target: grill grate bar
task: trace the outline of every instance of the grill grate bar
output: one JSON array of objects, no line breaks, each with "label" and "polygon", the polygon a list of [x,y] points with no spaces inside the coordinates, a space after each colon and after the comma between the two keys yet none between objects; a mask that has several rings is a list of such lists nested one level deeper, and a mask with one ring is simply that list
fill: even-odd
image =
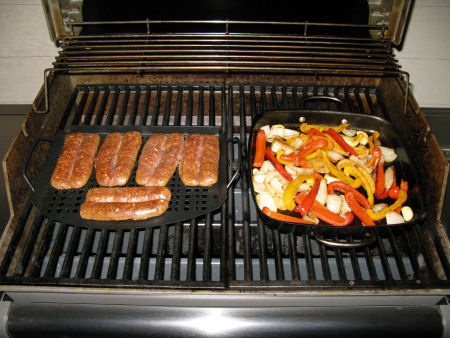
[{"label": "grill grate bar", "polygon": [[206,214],[204,234],[205,238],[204,240],[205,244],[203,258],[203,280],[206,281],[211,281],[212,277],[211,261],[212,239],[212,217],[211,213],[207,213],[209,214]]},{"label": "grill grate bar", "polygon": [[196,268],[197,246],[198,237],[197,230],[197,219],[193,218],[195,219],[191,219],[189,233],[189,247],[188,251],[187,272],[187,281],[195,281],[196,273]]},{"label": "grill grate bar", "polygon": [[[116,110],[119,99],[120,91],[118,87],[116,86],[113,87],[114,93],[114,94],[110,107],[105,123],[105,125],[112,125],[114,119],[115,111]],[[77,123],[72,123],[75,124]]]},{"label": "grill grate bar", "polygon": [[89,256],[90,256],[93,244],[95,232],[95,230],[91,228],[90,227],[87,231],[84,241],[81,253],[77,267],[75,275],[75,278],[86,278],[86,271],[88,263]]},{"label": "grill grate bar", "polygon": [[430,234],[432,238],[434,244],[436,248],[436,251],[439,257],[440,261],[442,265],[447,279],[449,280],[450,278],[450,267],[449,262],[446,256],[443,248],[442,245],[438,239],[437,236],[435,229],[433,227],[429,227]]},{"label": "grill grate bar", "polygon": [[378,251],[380,258],[383,271],[385,278],[387,281],[392,282],[393,278],[392,275],[386,255],[385,249],[383,245],[382,238],[380,236],[378,231],[376,231],[377,235],[377,245]]},{"label": "grill grate bar", "polygon": [[[434,279],[438,279],[438,277],[436,269],[425,245],[424,246],[423,240],[420,235],[419,231],[416,225],[414,225],[413,228],[413,234],[417,242],[419,253],[425,262],[425,267],[426,265],[427,270],[432,277]],[[424,229],[419,230],[421,231],[424,231]]]},{"label": "grill grate bar", "polygon": [[166,248],[167,236],[168,230],[168,226],[163,224],[160,228],[158,242],[157,254],[156,258],[155,269],[155,281],[163,280],[164,278],[164,268],[165,264]]},{"label": "grill grate bar", "polygon": [[114,241],[113,246],[107,273],[107,279],[116,279],[118,264],[119,257],[121,253],[122,245],[123,240],[124,230],[120,229],[116,231],[115,230]]},{"label": "grill grate bar", "polygon": [[91,121],[94,111],[97,101],[99,94],[99,89],[97,86],[94,90],[94,93],[91,99],[88,109],[86,113],[82,124],[85,125],[89,125]]},{"label": "grill grate bar", "polygon": [[64,241],[68,228],[69,227],[65,224],[60,224],[58,232],[54,242],[44,275],[44,277],[53,277],[55,273],[57,266],[58,260],[60,256],[63,249]]},{"label": "grill grate bar", "polygon": [[[98,279],[101,277],[101,273],[107,248],[108,241],[110,233],[110,231],[106,229],[103,229],[102,231],[101,229],[98,245],[95,256],[94,265],[93,263],[92,278],[94,279]],[[80,232],[78,229],[78,233]]]},{"label": "grill grate bar", "polygon": [[131,229],[129,232],[128,246],[127,251],[124,267],[123,275],[123,279],[130,280],[132,279],[133,268],[134,258],[136,253],[137,231],[136,229]]},{"label": "grill grate bar", "polygon": [[16,275],[23,275],[29,262],[31,256],[32,250],[35,244],[36,238],[42,226],[44,218],[41,214],[35,218],[31,226],[31,228],[26,240],[24,247],[23,252],[18,264],[14,273]]},{"label": "grill grate bar", "polygon": [[124,125],[125,115],[127,111],[127,108],[130,95],[130,91],[128,85],[125,89],[124,98],[123,96],[122,104],[119,115],[117,121],[116,125]]},{"label": "grill grate bar", "polygon": [[329,259],[328,261],[327,256],[326,247],[321,243],[319,243],[320,258],[321,262],[323,276],[325,280],[331,280],[331,276],[329,264]]},{"label": "grill grate bar", "polygon": [[89,95],[89,90],[87,87],[82,89],[84,93],[83,94],[79,104],[76,110],[72,124],[78,125],[83,113],[83,111]]},{"label": "grill grate bar", "polygon": [[143,246],[142,251],[141,260],[139,270],[139,280],[148,280],[149,261],[151,250],[153,238],[153,229],[151,228],[146,228],[144,232]]},{"label": "grill grate bar", "polygon": [[44,231],[39,244],[38,250],[33,260],[29,274],[30,277],[39,277],[40,273],[44,260],[46,254],[49,247],[50,247],[52,234],[55,228],[55,223],[47,219],[45,226]]},{"label": "grill grate bar", "polygon": [[104,116],[104,114],[108,100],[110,91],[110,89],[107,85],[104,90],[104,91],[101,103],[94,122],[95,125],[101,125],[102,120]]},{"label": "grill grate bar", "polygon": [[402,260],[401,257],[397,243],[396,237],[392,229],[389,229],[389,240],[395,261],[400,275],[400,279],[402,280],[406,280],[407,278],[407,274]]},{"label": "grill grate bar", "polygon": [[[362,280],[361,269],[359,264],[358,259],[355,252],[355,249],[351,248],[353,249],[349,249],[351,263],[352,267],[352,271],[354,276],[354,280],[357,282],[363,281]],[[353,236],[349,236],[349,242],[353,242]]]},{"label": "grill grate bar", "polygon": [[366,261],[366,262],[368,269],[369,277],[371,281],[378,281],[378,276],[377,278],[376,270],[371,252],[369,247],[367,247],[364,249],[364,253]]},{"label": "grill grate bar", "polygon": [[137,86],[135,94],[132,108],[128,121],[128,125],[130,125],[132,126],[136,124],[136,119],[137,113],[140,97],[141,90],[139,86]]},{"label": "grill grate bar", "polygon": [[302,238],[303,238],[303,242],[305,253],[306,266],[307,268],[308,280],[315,280],[316,278],[313,262],[312,257],[312,252],[309,235],[303,235]]},{"label": "grill grate bar", "polygon": [[161,103],[161,93],[162,91],[161,86],[158,86],[155,100],[154,108],[152,113],[151,124],[152,126],[156,126],[158,123],[159,112]]},{"label": "grill grate bar", "polygon": [[145,92],[146,90],[146,92],[142,109],[141,119],[140,120],[139,125],[146,125],[146,123],[148,116],[148,112],[150,101],[151,92],[151,88],[147,86]]},{"label": "grill grate bar", "polygon": [[[334,251],[336,258],[336,262],[339,278],[342,281],[346,282],[347,280],[346,271],[345,273],[344,263],[342,255],[342,249],[340,248],[335,248]],[[336,241],[338,241],[338,237],[336,235],[334,239]]]},{"label": "grill grate bar", "polygon": [[273,249],[274,251],[275,261],[275,265],[276,279],[279,280],[284,280],[284,273],[283,269],[282,252],[280,234],[278,230],[272,230]]},{"label": "grill grate bar", "polygon": [[296,237],[292,232],[288,234],[289,242],[288,241],[289,254],[291,269],[292,280],[296,281],[300,280],[300,273],[297,255],[296,248]]}]

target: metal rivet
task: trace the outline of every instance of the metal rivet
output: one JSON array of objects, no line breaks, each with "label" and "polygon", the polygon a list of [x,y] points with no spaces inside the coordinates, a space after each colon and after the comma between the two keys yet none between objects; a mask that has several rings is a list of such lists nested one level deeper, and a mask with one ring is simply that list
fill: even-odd
[{"label": "metal rivet", "polygon": [[302,116],[302,117],[299,118],[299,121],[302,123],[306,121],[306,118]]},{"label": "metal rivet", "polygon": [[348,122],[348,120],[344,119],[342,119],[341,124],[347,124]]}]

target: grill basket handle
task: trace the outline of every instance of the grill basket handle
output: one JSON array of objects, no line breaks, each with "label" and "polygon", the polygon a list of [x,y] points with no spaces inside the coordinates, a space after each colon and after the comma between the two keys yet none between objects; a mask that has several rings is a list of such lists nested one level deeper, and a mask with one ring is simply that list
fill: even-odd
[{"label": "grill basket handle", "polygon": [[30,149],[26,157],[24,165],[22,172],[22,175],[25,181],[29,186],[33,192],[36,190],[28,178],[26,173],[33,153],[38,144],[43,141],[48,142],[52,142],[55,140],[48,138],[38,138],[33,144]]},{"label": "grill basket handle", "polygon": [[332,102],[340,104],[342,108],[343,109],[345,105],[344,104],[339,98],[333,96],[319,95],[315,95],[311,96],[308,96],[303,98],[300,103],[300,108],[304,108],[304,106],[305,102],[315,100],[325,100],[332,101]]},{"label": "grill basket handle", "polygon": [[227,143],[233,142],[231,143],[237,143],[238,149],[238,160],[237,169],[236,171],[230,180],[227,185],[227,190],[232,186],[237,179],[240,174],[241,166],[242,148],[242,144],[241,140],[237,137],[233,137],[226,140]]},{"label": "grill basket handle", "polygon": [[360,248],[368,246],[374,243],[377,239],[376,235],[374,235],[374,232],[367,232],[365,236],[365,239],[357,242],[343,242],[335,240],[327,239],[323,237],[316,231],[312,230],[310,233],[310,236],[313,237],[319,242],[325,245],[330,247],[341,248]]}]

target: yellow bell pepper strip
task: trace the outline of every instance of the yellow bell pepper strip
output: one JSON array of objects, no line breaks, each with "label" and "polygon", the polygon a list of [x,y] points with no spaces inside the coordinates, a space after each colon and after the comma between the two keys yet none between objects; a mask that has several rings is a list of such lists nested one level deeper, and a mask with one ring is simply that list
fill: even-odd
[{"label": "yellow bell pepper strip", "polygon": [[350,155],[352,155],[356,157],[360,157],[359,156],[353,148],[348,144],[345,141],[336,131],[331,128],[323,132],[329,135],[338,143],[340,147]]},{"label": "yellow bell pepper strip", "polygon": [[[357,167],[349,166],[345,166],[344,171],[345,175],[350,176],[354,176],[357,180],[357,178],[361,179],[363,188],[365,189],[367,194],[367,198],[371,206],[375,205],[374,204],[374,197],[373,192],[374,194],[374,188],[372,191],[372,188],[370,184],[361,172],[361,171],[356,168]],[[373,178],[372,181],[373,183]]]},{"label": "yellow bell pepper strip", "polygon": [[316,151],[306,156],[305,157],[306,160],[310,160],[320,155],[320,151]]},{"label": "yellow bell pepper strip", "polygon": [[256,138],[255,147],[255,152],[254,156],[253,167],[261,167],[264,161],[265,155],[266,140],[266,136],[264,130],[260,129],[257,134]]},{"label": "yellow bell pepper strip", "polygon": [[290,182],[286,188],[283,195],[283,201],[287,209],[290,211],[294,210],[295,206],[294,197],[296,193],[299,186],[303,183],[309,179],[314,179],[312,176],[308,175],[299,175],[298,177]]},{"label": "yellow bell pepper strip", "polygon": [[289,173],[287,172],[282,164],[278,162],[269,146],[267,148],[266,146],[265,155],[274,165],[277,171],[285,178],[289,181],[289,182],[293,180],[293,179]]},{"label": "yellow bell pepper strip", "polygon": [[310,125],[306,123],[302,123],[300,126],[300,130],[304,133],[308,133],[308,132],[312,127],[320,132],[322,132],[331,128],[332,129],[339,133],[346,129],[349,125],[350,124],[341,124],[337,127],[324,126],[314,125]]},{"label": "yellow bell pepper strip", "polygon": [[346,183],[352,187],[354,188],[358,188],[362,185],[362,180],[358,178],[354,180],[346,175],[342,171],[338,169],[329,161],[325,152],[321,151],[321,156],[324,161],[326,164],[331,174],[340,180]]},{"label": "yellow bell pepper strip", "polygon": [[318,192],[320,185],[321,180],[320,179],[316,179],[314,184],[313,186],[304,200],[297,208],[301,215],[304,216],[307,214],[314,202]]},{"label": "yellow bell pepper strip", "polygon": [[274,219],[281,221],[291,222],[294,223],[311,224],[315,224],[314,222],[308,221],[298,217],[291,216],[276,212],[272,211],[267,207],[263,207],[262,212],[268,216]]},{"label": "yellow bell pepper strip", "polygon": [[[285,165],[291,164],[294,165],[294,158],[291,160],[293,161],[285,160],[282,155],[285,153],[285,150],[282,149],[277,152],[276,157],[277,161],[282,164]],[[296,153],[291,153],[294,154]]]},{"label": "yellow bell pepper strip", "polygon": [[379,135],[380,135],[378,131],[375,131],[369,138],[368,140],[370,153],[373,154],[373,148],[377,146]]},{"label": "yellow bell pepper strip", "polygon": [[404,190],[400,189],[398,193],[398,197],[396,201],[391,205],[387,207],[379,212],[375,213],[372,209],[368,209],[367,212],[369,216],[373,221],[377,221],[382,219],[385,218],[387,213],[393,211],[399,207],[404,203],[406,202],[407,198],[407,192]]},{"label": "yellow bell pepper strip", "polygon": [[353,149],[357,152],[360,158],[364,158],[368,156],[369,154],[369,148],[368,150],[365,146],[364,148],[362,147],[354,147]]},{"label": "yellow bell pepper strip", "polygon": [[297,154],[295,158],[295,166],[299,166],[301,162],[301,159],[319,149],[324,148],[328,146],[328,141],[325,139],[321,139],[309,142],[303,146]]},{"label": "yellow bell pepper strip", "polygon": [[372,209],[367,209],[367,213],[358,202],[356,198],[352,192],[349,191],[345,193],[345,198],[350,208],[355,215],[357,217],[362,221],[363,225],[370,226],[375,226],[375,224],[371,218],[368,213]]},{"label": "yellow bell pepper strip", "polygon": [[352,160],[348,159],[344,159],[339,161],[336,165],[338,169],[341,169],[347,167],[353,167],[357,168],[360,173],[365,179],[369,185],[373,193],[375,190],[375,183],[372,177],[366,167],[362,165],[360,165],[356,162]]}]

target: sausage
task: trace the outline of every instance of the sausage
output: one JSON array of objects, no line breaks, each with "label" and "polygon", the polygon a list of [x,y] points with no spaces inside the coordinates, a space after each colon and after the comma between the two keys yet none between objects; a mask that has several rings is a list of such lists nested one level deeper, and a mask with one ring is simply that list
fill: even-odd
[{"label": "sausage", "polygon": [[186,139],[184,153],[179,166],[179,175],[184,185],[189,186],[210,186],[216,183],[218,179],[218,166],[220,154],[218,136],[211,135],[191,134]]},{"label": "sausage", "polygon": [[142,142],[142,138],[139,132],[128,132],[123,135],[119,133],[114,133],[107,135],[98,153],[95,165],[96,169],[96,176],[98,184],[102,186],[124,186],[128,181],[132,171]]},{"label": "sausage", "polygon": [[182,134],[176,133],[167,135],[163,134],[154,134],[150,136],[144,146],[140,156],[136,173],[136,180],[137,184],[147,186],[165,186],[171,178],[177,167],[184,148],[184,138]]},{"label": "sausage", "polygon": [[169,189],[165,187],[120,187],[118,188],[93,188],[88,191],[85,202],[81,205],[80,212],[80,216],[84,219],[103,221],[126,220],[141,220],[162,215],[168,208],[171,197],[171,193]]},{"label": "sausage", "polygon": [[98,146],[101,138],[95,134],[90,134],[74,133],[66,136],[63,147],[50,180],[50,185],[56,189],[82,188],[86,184],[91,174],[94,161]]},{"label": "sausage", "polygon": [[171,193],[169,189],[165,187],[122,187],[118,188],[94,188],[90,189],[86,195],[86,201],[93,202],[143,202],[153,200],[161,199],[170,200],[171,196]]},{"label": "sausage", "polygon": [[167,210],[169,204],[169,200],[159,199],[143,202],[111,202],[107,203],[99,202],[85,202],[81,205],[80,214],[83,219],[102,221],[135,220],[143,220],[161,215]]}]

